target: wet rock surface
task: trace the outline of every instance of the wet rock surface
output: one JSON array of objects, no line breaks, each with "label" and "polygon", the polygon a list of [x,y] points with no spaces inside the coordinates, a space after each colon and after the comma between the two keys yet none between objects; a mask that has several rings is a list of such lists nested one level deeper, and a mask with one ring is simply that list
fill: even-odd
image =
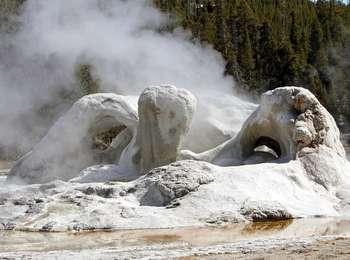
[{"label": "wet rock surface", "polygon": [[287,211],[283,206],[278,203],[269,202],[265,203],[260,201],[258,202],[250,202],[248,205],[244,204],[240,210],[240,213],[249,220],[254,221],[280,220],[284,220],[293,218],[292,214]]},{"label": "wet rock surface", "polygon": [[287,258],[300,259],[307,257],[311,259],[333,258],[338,259],[347,259],[349,254],[349,221],[329,219],[301,219],[284,221],[244,223],[217,227],[193,228],[138,230],[130,230],[111,232],[91,232],[88,225],[77,221],[72,232],[58,233],[34,232],[4,232],[0,234],[0,258],[9,259],[16,259],[20,258],[29,259],[84,259],[88,258],[99,259],[167,259],[171,258],[220,259],[254,259],[263,257],[267,259],[283,259]]}]

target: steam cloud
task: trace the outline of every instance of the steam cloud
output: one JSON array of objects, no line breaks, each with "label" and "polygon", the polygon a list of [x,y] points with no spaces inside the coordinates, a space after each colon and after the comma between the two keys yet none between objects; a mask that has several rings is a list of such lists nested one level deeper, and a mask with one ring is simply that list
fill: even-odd
[{"label": "steam cloud", "polygon": [[169,84],[188,89],[197,96],[199,103],[195,126],[189,136],[199,135],[195,131],[205,126],[203,122],[210,121],[212,126],[229,131],[238,129],[254,106],[234,96],[234,83],[231,77],[224,76],[224,61],[220,55],[210,47],[204,47],[190,41],[190,34],[180,28],[171,33],[161,33],[159,29],[169,23],[167,15],[160,12],[152,5],[151,1],[143,0],[128,1],[122,0],[73,0],[69,1],[55,0],[27,0],[24,6],[23,12],[19,18],[20,27],[18,31],[10,35],[1,35],[0,46],[0,117],[2,124],[0,130],[0,145],[16,145],[28,150],[46,130],[47,122],[36,116],[35,111],[47,102],[56,102],[57,110],[61,112],[65,109],[59,96],[60,90],[69,89],[75,84],[75,69],[78,64],[87,63],[93,65],[94,73],[100,80],[102,91],[130,95],[138,95],[146,87],[150,85]]}]

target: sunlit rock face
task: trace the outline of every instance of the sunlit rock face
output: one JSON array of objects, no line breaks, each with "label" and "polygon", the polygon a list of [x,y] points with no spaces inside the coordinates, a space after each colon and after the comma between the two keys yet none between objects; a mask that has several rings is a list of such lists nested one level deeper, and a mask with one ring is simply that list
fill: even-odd
[{"label": "sunlit rock face", "polygon": [[[4,209],[5,215],[0,215],[0,223],[7,223],[3,229],[58,230],[148,228],[160,228],[229,223],[244,221],[275,220],[300,217],[325,216],[350,216],[350,166],[339,138],[339,131],[333,118],[308,90],[295,87],[282,87],[266,93],[262,96],[261,104],[246,121],[241,130],[235,137],[219,146],[201,154],[178,150],[190,124],[195,105],[195,98],[185,90],[162,86],[146,89],[139,100],[139,121],[136,110],[126,98],[101,94],[84,98],[76,104],[68,114],[61,118],[34,150],[17,164],[12,170],[9,179],[17,177],[30,183],[50,181],[54,179],[69,180],[69,182],[57,181],[39,185],[15,186],[0,186],[0,209]],[[87,168],[82,171],[56,172],[49,167],[74,153],[86,151],[87,137],[93,147],[99,146],[99,160],[106,160],[108,164],[93,165],[96,161],[82,160]],[[86,111],[100,111],[105,99],[120,100],[112,103],[108,115],[115,119],[98,125],[104,126],[101,131],[91,122],[101,122],[97,112],[92,115]],[[76,138],[67,154],[64,138],[70,134]],[[59,148],[51,152],[45,152],[46,146]],[[63,128],[68,125],[75,125],[74,132]],[[109,163],[109,158],[114,158],[114,163]],[[118,124],[108,124],[108,122],[121,122]],[[8,189],[16,191],[9,194]]]},{"label": "sunlit rock face", "polygon": [[172,86],[163,86],[161,87],[153,87],[145,89],[139,98],[138,107],[140,118],[138,130],[138,138],[141,151],[141,171],[146,172],[154,168],[168,164],[177,160],[178,153],[183,141],[184,136],[188,132],[195,108],[196,104],[196,99],[191,93],[184,89],[179,89]]},{"label": "sunlit rock face", "polygon": [[[247,164],[277,160],[280,162],[296,159],[303,156],[308,151],[317,152],[321,146],[330,150],[339,156],[345,159],[345,152],[340,140],[340,133],[333,118],[323,106],[319,102],[312,93],[305,89],[296,87],[283,87],[264,93],[261,99],[261,103],[257,110],[249,117],[236,137],[221,145],[207,152],[200,154],[194,154],[189,151],[183,151],[183,158],[195,159],[208,161],[218,165],[227,166]],[[260,153],[265,151],[265,155]]]},{"label": "sunlit rock face", "polygon": [[[191,93],[184,89],[180,89],[172,86],[148,87],[141,95],[138,102],[139,118],[135,98],[109,94],[95,94],[84,97],[75,103],[71,109],[50,129],[48,133],[32,151],[19,160],[10,172],[8,180],[27,183],[42,183],[54,180],[69,180],[79,175],[82,178],[74,180],[85,182],[107,180],[121,177],[129,179],[154,168],[168,164],[176,161],[184,136],[188,132],[196,104],[196,99]],[[100,174],[96,169],[103,169],[95,164],[117,164]],[[80,173],[84,168],[91,167]]]},{"label": "sunlit rock face", "polygon": [[118,162],[123,152],[136,134],[138,120],[137,107],[131,98],[112,94],[95,94],[84,97],[75,103],[71,109],[55,123],[46,136],[36,145],[32,151],[19,160],[9,173],[8,180],[27,183],[43,183],[58,179],[63,180],[68,180],[78,175],[79,171],[91,165],[102,163],[113,163]]}]

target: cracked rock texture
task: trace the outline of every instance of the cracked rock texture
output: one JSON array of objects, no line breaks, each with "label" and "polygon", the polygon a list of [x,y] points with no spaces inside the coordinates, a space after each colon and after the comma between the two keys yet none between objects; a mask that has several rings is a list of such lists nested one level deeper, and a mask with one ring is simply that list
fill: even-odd
[{"label": "cracked rock texture", "polygon": [[189,129],[190,125],[196,105],[196,99],[191,93],[184,89],[180,89],[172,86],[162,86],[158,87],[151,87],[144,90],[139,99],[138,106],[140,120],[138,130],[138,139],[140,144],[141,154],[141,171],[146,172],[154,168],[168,164],[176,161],[183,140]]},{"label": "cracked rock texture", "polygon": [[[131,98],[112,94],[92,94],[84,97],[75,103],[69,111],[57,121],[47,134],[31,151],[18,161],[9,173],[8,180],[29,183],[45,183],[56,179],[67,180],[77,176],[81,170],[89,166],[103,162],[106,163],[113,163],[118,160],[117,154],[121,155],[122,152],[136,133],[138,118],[134,102]],[[94,139],[96,135],[114,127],[122,129],[124,134],[115,136],[120,139],[114,140],[116,145],[104,150],[96,149]],[[100,160],[107,157],[107,161]]]},{"label": "cracked rock texture", "polygon": [[[181,155],[184,160],[174,162],[181,140],[190,121],[192,99],[187,96],[189,103],[177,96],[183,91],[170,88],[163,88],[160,96],[158,87],[147,90],[146,100],[165,95],[161,100],[170,100],[169,109],[165,109],[165,114],[146,111],[146,118],[160,114],[158,118],[152,118],[152,127],[145,122],[141,124],[145,129],[158,129],[155,136],[151,131],[144,135],[147,149],[140,153],[135,135],[121,156],[128,155],[131,161],[141,154],[143,159],[148,157],[142,153],[151,149],[162,151],[167,140],[174,141],[169,144],[175,150],[170,150],[164,161],[160,155],[160,160],[150,161],[148,167],[141,163],[143,169],[154,168],[143,175],[127,171],[115,164],[91,165],[78,177],[71,172],[65,172],[64,180],[51,181],[55,172],[45,172],[49,177],[42,179],[43,174],[38,165],[45,167],[51,163],[51,155],[60,155],[61,150],[45,155],[48,163],[34,160],[38,173],[33,174],[34,179],[49,182],[44,184],[18,185],[12,183],[0,184],[0,228],[8,230],[39,230],[52,231],[112,229],[163,228],[225,224],[243,221],[260,221],[319,216],[350,216],[350,165],[346,158],[339,136],[339,131],[332,117],[309,91],[301,88],[289,87],[279,88],[264,94],[260,105],[247,120],[238,134],[223,144],[199,155],[189,151],[182,151]],[[182,122],[180,135],[172,139],[168,134],[174,123]],[[167,117],[177,105],[183,113],[174,121]],[[24,174],[23,177],[32,178],[15,168],[29,167],[26,160],[22,159],[25,164],[18,163],[12,171]],[[184,103],[171,104],[174,95],[176,100]],[[158,135],[164,139],[151,141]],[[48,141],[43,140],[36,149]],[[57,138],[57,143],[59,148],[61,139]],[[156,168],[166,161],[166,165]],[[143,138],[141,133],[137,138]],[[50,138],[55,135],[49,133]],[[78,135],[72,134],[80,140]],[[77,118],[79,114],[73,113]]]},{"label": "cracked rock texture", "polygon": [[[244,162],[254,163],[254,160],[248,160],[256,155],[255,148],[260,145],[265,145],[273,149],[277,156],[280,162],[297,159],[305,154],[305,150],[314,148],[313,152],[317,154],[317,149],[322,146],[337,154],[340,157],[345,158],[345,151],[340,140],[340,133],[333,118],[329,113],[319,102],[311,92],[303,88],[295,87],[282,87],[267,92],[262,95],[260,106],[252,114],[246,121],[238,134],[230,140],[209,151],[199,154],[195,154],[189,151],[184,151],[181,158],[202,160],[225,166],[246,164]],[[266,161],[271,161],[277,158],[271,157]]]},{"label": "cracked rock texture", "polygon": [[147,174],[143,180],[142,185],[146,191],[144,195],[140,198],[141,205],[156,206],[167,206],[176,199],[180,198],[192,192],[197,191],[200,186],[215,181],[211,169],[207,165],[203,164],[194,165],[186,162],[182,163],[174,163],[168,166],[154,169]]},{"label": "cracked rock texture", "polygon": [[[75,103],[71,109],[55,123],[48,133],[33,150],[20,159],[10,171],[8,180],[13,182],[32,183],[43,183],[58,179],[67,181],[73,178],[75,182],[87,182],[115,180],[129,180],[156,167],[166,165],[176,161],[184,138],[188,131],[196,105],[196,99],[191,93],[184,89],[180,89],[172,86],[147,87],[138,100],[138,111],[134,98],[121,96],[113,94],[97,94],[85,96]],[[105,164],[116,165],[108,167],[100,166]]]}]

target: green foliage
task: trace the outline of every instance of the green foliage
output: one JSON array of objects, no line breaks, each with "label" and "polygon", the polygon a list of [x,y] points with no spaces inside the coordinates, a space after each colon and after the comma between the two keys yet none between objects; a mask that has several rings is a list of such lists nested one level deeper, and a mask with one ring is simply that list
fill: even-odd
[{"label": "green foliage", "polygon": [[75,75],[78,82],[81,95],[82,96],[90,94],[98,93],[100,89],[100,80],[94,77],[93,72],[93,68],[91,65],[87,64],[81,64],[76,67],[76,70]]},{"label": "green foliage", "polygon": [[8,33],[13,32],[17,29],[18,25],[18,24],[16,20],[16,16],[20,13],[21,7],[25,0],[0,0],[0,32],[4,32]]},{"label": "green foliage", "polygon": [[350,6],[335,0],[319,0],[315,1],[303,0],[214,0],[176,0],[172,1],[154,0],[155,4],[164,11],[175,15],[177,24],[191,30],[196,38],[213,45],[215,49],[222,53],[227,62],[226,73],[233,75],[237,81],[254,93],[260,93],[264,91],[285,85],[297,85],[309,88],[337,118],[344,117],[350,109],[344,100],[349,100],[350,94],[349,84],[350,80],[349,66],[338,57],[331,57],[330,50],[340,53],[350,53],[350,48],[347,42],[350,37],[347,33],[350,28]]},{"label": "green foliage", "polygon": [[[298,85],[310,89],[333,114],[339,122],[344,119],[350,122],[350,6],[336,0],[235,0],[153,0],[155,5],[168,14],[173,23],[159,30],[172,30],[178,26],[182,26],[192,31],[195,39],[211,44],[220,52],[227,61],[226,72],[234,77],[245,89],[258,94],[267,90],[286,85]],[[0,0],[0,33],[11,33],[16,31],[20,25],[16,17],[20,14],[23,4],[27,0]],[[98,92],[100,83],[94,75],[94,68],[87,64],[81,64],[76,67],[75,75],[79,89],[68,94],[64,94],[74,99],[84,95]]]}]

